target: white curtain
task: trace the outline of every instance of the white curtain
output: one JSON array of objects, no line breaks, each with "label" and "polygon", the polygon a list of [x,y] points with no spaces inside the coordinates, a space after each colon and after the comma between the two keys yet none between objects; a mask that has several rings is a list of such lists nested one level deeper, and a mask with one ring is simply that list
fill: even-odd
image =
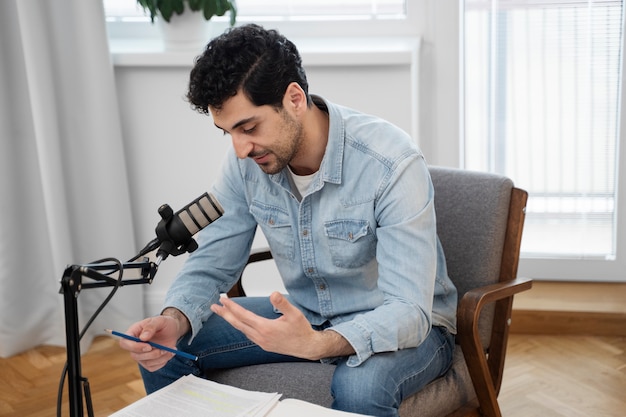
[{"label": "white curtain", "polygon": [[[59,282],[66,265],[83,264],[105,257],[114,257],[123,262],[134,256],[137,249],[133,237],[130,201],[120,123],[101,0],[1,0],[0,8],[0,356],[6,357],[41,344],[65,345],[65,318]],[[83,354],[91,340],[106,327],[124,330],[132,322],[143,317],[142,285],[121,287],[83,339],[82,348]],[[110,288],[82,290],[78,298],[80,328],[109,293]]]}]

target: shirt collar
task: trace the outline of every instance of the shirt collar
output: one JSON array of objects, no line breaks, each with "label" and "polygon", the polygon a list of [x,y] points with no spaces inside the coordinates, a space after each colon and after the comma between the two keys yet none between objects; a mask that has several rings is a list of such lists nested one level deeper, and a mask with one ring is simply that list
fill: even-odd
[{"label": "shirt collar", "polygon": [[339,110],[335,105],[317,95],[312,95],[312,100],[317,107],[329,114],[329,125],[328,140],[325,153],[320,168],[320,179],[324,181],[337,184],[341,184],[342,169],[344,149],[345,143],[344,139],[345,135],[345,126]]}]

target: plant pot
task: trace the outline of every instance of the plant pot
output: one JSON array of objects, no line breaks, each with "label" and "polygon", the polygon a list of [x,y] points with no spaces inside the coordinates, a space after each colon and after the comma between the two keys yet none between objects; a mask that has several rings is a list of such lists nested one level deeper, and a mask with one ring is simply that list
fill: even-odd
[{"label": "plant pot", "polygon": [[169,23],[160,17],[156,22],[161,32],[164,48],[171,51],[180,50],[198,50],[204,47],[210,41],[210,22],[204,19],[202,12],[198,11],[191,11],[185,5],[186,9],[181,15],[173,14],[170,19]]}]

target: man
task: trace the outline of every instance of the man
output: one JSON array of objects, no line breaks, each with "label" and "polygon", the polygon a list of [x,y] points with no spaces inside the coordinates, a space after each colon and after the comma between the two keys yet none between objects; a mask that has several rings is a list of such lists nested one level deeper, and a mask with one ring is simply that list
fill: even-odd
[{"label": "man", "polygon": [[[141,366],[147,392],[151,392],[187,374],[203,375],[204,370],[282,361],[329,361],[337,364],[332,383],[333,408],[377,416],[397,416],[401,401],[447,371],[453,353],[457,291],[447,276],[443,252],[436,235],[432,185],[423,156],[409,135],[383,120],[354,111],[310,95],[297,48],[277,32],[249,25],[230,30],[210,42],[191,72],[188,98],[197,111],[211,115],[216,126],[232,137],[232,147],[212,191],[225,210],[224,216],[199,234],[199,249],[191,254],[167,294],[162,314],[134,324],[127,333],[199,356],[197,363],[148,346],[123,339],[120,343]],[[273,293],[268,297],[219,298],[234,284],[244,266],[258,225],[267,239],[288,294]]]}]

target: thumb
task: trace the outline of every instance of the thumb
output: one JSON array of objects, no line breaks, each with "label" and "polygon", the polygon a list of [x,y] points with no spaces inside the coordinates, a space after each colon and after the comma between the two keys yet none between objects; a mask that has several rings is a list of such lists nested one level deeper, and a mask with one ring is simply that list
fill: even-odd
[{"label": "thumb", "polygon": [[151,339],[160,329],[161,326],[157,317],[151,317],[146,319],[142,323],[142,328],[140,333],[138,337],[142,340],[146,341]]}]

